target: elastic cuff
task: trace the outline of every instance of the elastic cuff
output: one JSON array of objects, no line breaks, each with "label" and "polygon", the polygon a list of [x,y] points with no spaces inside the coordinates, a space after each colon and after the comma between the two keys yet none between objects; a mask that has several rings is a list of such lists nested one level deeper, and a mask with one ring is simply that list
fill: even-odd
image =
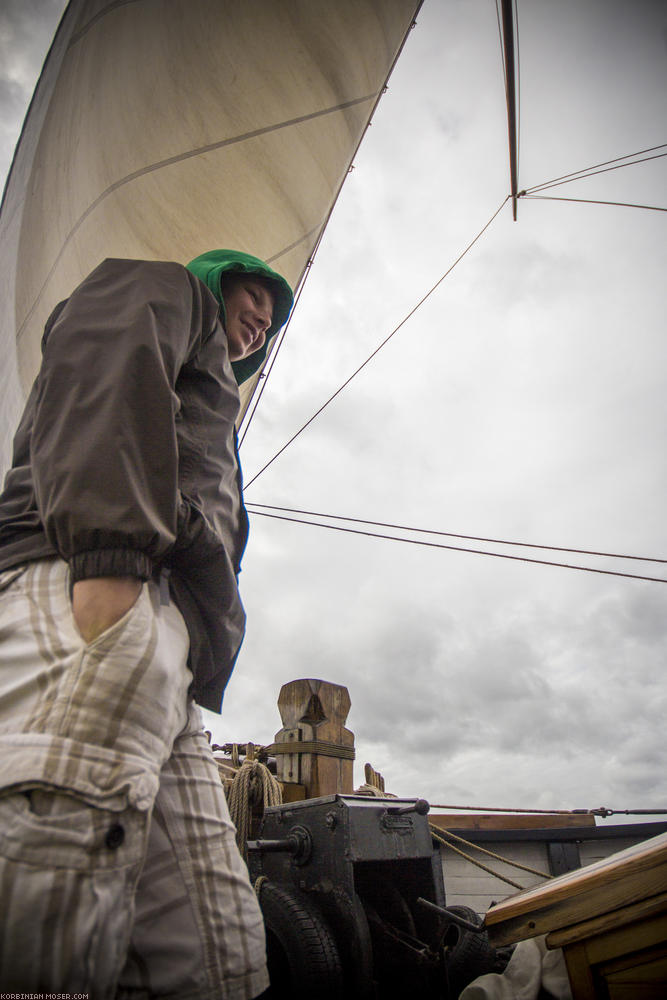
[{"label": "elastic cuff", "polygon": [[72,557],[69,562],[72,583],[85,579],[97,577],[134,577],[144,580],[150,579],[153,572],[153,561],[143,551],[128,549],[101,549],[81,552]]}]

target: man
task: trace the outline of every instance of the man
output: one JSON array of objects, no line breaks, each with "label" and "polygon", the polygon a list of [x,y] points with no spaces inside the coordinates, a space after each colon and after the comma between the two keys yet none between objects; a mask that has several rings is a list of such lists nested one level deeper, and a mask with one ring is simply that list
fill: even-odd
[{"label": "man", "polygon": [[246,620],[235,583],[248,532],[236,452],[237,385],[261,365],[269,341],[288,317],[293,293],[283,278],[258,259],[235,251],[212,251],[187,265],[107,259],[50,316],[43,339],[42,364],[15,438],[13,463],[0,498],[0,799],[0,985],[4,990],[88,993],[94,1000],[127,996],[246,1000],[261,993],[267,985],[261,915],[236,847],[224,797],[194,700],[217,712],[238,651]]}]

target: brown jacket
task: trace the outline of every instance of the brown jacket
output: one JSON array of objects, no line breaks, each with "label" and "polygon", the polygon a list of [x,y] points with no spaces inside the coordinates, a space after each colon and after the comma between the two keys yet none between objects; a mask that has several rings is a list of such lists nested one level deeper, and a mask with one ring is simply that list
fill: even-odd
[{"label": "brown jacket", "polygon": [[217,712],[243,636],[245,620],[236,581],[247,536],[247,518],[242,500],[235,429],[240,400],[228,357],[226,338],[215,297],[194,275],[176,263],[106,260],[51,314],[44,333],[41,368],[31,392],[14,441],[13,463],[0,498],[0,570],[57,554],[69,563],[72,582],[88,577],[132,575],[145,579],[168,573],[171,593],[185,619],[190,635],[195,698],[203,705]]}]

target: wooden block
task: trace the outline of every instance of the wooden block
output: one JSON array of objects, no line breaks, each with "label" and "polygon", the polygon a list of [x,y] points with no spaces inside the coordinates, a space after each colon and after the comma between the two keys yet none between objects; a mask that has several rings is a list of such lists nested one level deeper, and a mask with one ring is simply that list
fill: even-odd
[{"label": "wooden block", "polygon": [[279,782],[282,793],[282,802],[286,803],[305,800],[306,796],[306,790],[304,785],[290,782]]}]

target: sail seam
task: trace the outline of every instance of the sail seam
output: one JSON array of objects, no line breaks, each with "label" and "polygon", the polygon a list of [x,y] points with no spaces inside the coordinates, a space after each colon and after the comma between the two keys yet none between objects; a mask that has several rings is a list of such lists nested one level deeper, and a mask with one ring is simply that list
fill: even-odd
[{"label": "sail seam", "polygon": [[113,183],[94,200],[82,214],[66,236],[56,257],[31,307],[17,331],[16,340],[19,344],[25,328],[38,304],[67,246],[80,227],[101,202],[120,188],[140,177],[191,158],[228,146],[256,138],[271,132],[294,126],[374,100],[377,94],[370,94],[278,123],[270,125],[230,138],[213,143],[164,159],[135,171]]},{"label": "sail seam", "polygon": [[95,15],[77,32],[72,37],[68,45],[68,50],[74,46],[90,29],[96,23],[112,11],[122,6],[128,5],[132,3],[140,2],[140,0],[115,0]]},{"label": "sail seam", "polygon": [[314,227],[307,232],[272,256],[266,259],[266,264],[272,264],[285,254],[288,253],[315,234],[319,232],[322,226],[322,223],[318,223],[318,225]]}]

